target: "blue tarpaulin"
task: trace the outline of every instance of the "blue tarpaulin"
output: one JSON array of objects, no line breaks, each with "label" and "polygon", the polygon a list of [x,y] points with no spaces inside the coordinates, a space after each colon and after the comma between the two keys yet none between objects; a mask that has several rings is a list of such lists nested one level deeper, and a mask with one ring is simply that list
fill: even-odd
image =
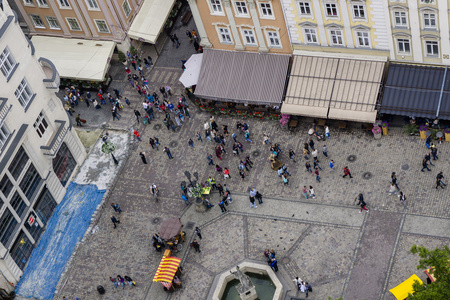
[{"label": "blue tarpaulin", "polygon": [[39,299],[53,299],[58,282],[76,245],[83,237],[90,224],[92,216],[103,197],[105,190],[99,190],[96,185],[79,185],[72,182],[69,186],[65,196],[61,202],[56,208],[39,243],[38,247],[33,250],[31,257],[20,281],[17,285],[16,294],[25,297],[33,297]]}]

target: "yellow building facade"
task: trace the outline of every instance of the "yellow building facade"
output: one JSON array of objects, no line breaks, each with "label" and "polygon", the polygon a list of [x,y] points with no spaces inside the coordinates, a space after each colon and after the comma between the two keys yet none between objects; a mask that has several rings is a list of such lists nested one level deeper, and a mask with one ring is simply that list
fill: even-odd
[{"label": "yellow building facade", "polygon": [[201,39],[201,45],[205,47],[223,50],[234,50],[267,53],[292,53],[292,49],[289,41],[289,36],[283,14],[281,0],[247,0],[243,1],[227,0],[189,0],[190,7]]}]

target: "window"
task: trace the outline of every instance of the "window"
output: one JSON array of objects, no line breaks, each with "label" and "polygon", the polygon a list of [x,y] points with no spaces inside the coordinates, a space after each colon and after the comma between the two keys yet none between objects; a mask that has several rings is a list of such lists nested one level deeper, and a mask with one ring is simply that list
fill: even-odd
[{"label": "window", "polygon": [[435,1],[433,0],[421,0],[421,3],[424,4],[434,4]]},{"label": "window", "polygon": [[99,32],[102,33],[109,33],[109,30],[107,25],[105,21],[103,20],[95,20],[95,22],[97,26]]},{"label": "window", "polygon": [[395,21],[394,22],[396,26],[407,26],[407,16],[406,12],[402,11],[395,11],[394,13],[394,17]]},{"label": "window", "polygon": [[46,225],[53,212],[57,205],[56,201],[54,199],[51,194],[48,190],[47,187],[44,187],[33,208],[44,225]]},{"label": "window", "polygon": [[341,30],[330,30],[330,34],[331,40],[332,45],[339,45],[339,46],[343,45],[343,35]]},{"label": "window", "polygon": [[308,2],[299,2],[298,5],[299,5],[299,9],[300,15],[311,15],[311,4]]},{"label": "window", "polygon": [[35,122],[33,126],[40,138],[41,137],[42,137],[48,127],[48,124],[42,111],[41,111]]},{"label": "window", "polygon": [[8,48],[5,48],[1,54],[0,55],[0,68],[4,76],[8,78],[12,71],[13,71],[16,64],[16,63],[10,52]]},{"label": "window", "polygon": [[365,10],[365,6],[363,5],[353,5],[353,10],[354,18],[357,19],[365,19],[366,15]]},{"label": "window", "polygon": [[10,251],[11,257],[15,262],[20,269],[23,271],[31,255],[33,249],[33,245],[25,233],[21,230]]},{"label": "window", "polygon": [[46,0],[37,0],[38,5],[41,7],[48,7],[48,4]]},{"label": "window", "polygon": [[50,28],[53,29],[60,29],[60,26],[58,22],[57,21],[56,17],[46,17],[47,21],[47,24],[48,22]]},{"label": "window", "polygon": [[6,208],[3,214],[0,218],[0,243],[2,243],[5,247],[7,246],[9,241],[18,222],[15,219],[9,208]]},{"label": "window", "polygon": [[30,164],[30,165],[23,178],[19,185],[21,189],[27,198],[27,199],[31,200],[33,195],[42,179],[33,164]]},{"label": "window", "polygon": [[25,6],[34,6],[34,4],[32,0],[23,0]]},{"label": "window", "polygon": [[219,34],[221,41],[221,43],[232,43],[231,36],[228,28],[224,28],[220,27],[222,28],[218,28]]},{"label": "window", "polygon": [[78,23],[76,18],[66,18],[67,22],[68,23],[71,30],[76,31],[81,31],[81,29]]},{"label": "window", "polygon": [[439,55],[439,45],[437,41],[427,41],[425,42],[426,48],[426,54],[427,56],[438,57]]},{"label": "window", "polygon": [[410,40],[408,39],[397,39],[398,52],[401,54],[410,54],[411,49],[410,44]]},{"label": "window", "polygon": [[222,14],[223,12],[221,1],[222,0],[210,0],[210,3],[213,15],[214,14]]},{"label": "window", "polygon": [[9,130],[5,124],[4,124],[0,126],[0,151],[6,143],[7,140],[10,135],[10,131]]},{"label": "window", "polygon": [[247,45],[256,45],[256,40],[253,31],[251,30],[244,29],[243,32],[243,34],[246,46]]},{"label": "window", "polygon": [[312,28],[306,28],[304,29],[305,43],[317,44],[318,42],[317,34],[316,29]]},{"label": "window", "polygon": [[236,1],[235,3],[236,11],[237,15],[248,15],[248,11],[246,5],[247,4],[243,1]]},{"label": "window", "polygon": [[60,9],[61,8],[70,8],[70,6],[68,0],[59,0]]},{"label": "window", "polygon": [[329,17],[337,17],[338,15],[337,9],[337,5],[333,3],[329,3],[325,4],[326,11],[326,15]]},{"label": "window", "polygon": [[3,207],[4,203],[2,199],[0,197],[0,211],[2,207]]},{"label": "window", "polygon": [[269,46],[275,48],[281,48],[281,44],[280,39],[278,33],[279,32],[273,31],[267,31],[268,40],[269,42]]},{"label": "window", "polygon": [[99,10],[99,7],[96,0],[86,0],[87,5],[90,11],[91,10]]},{"label": "window", "polygon": [[272,8],[270,3],[260,3],[260,5],[261,13],[262,17],[273,17],[273,13]]},{"label": "window", "polygon": [[11,191],[12,191],[13,187],[13,185],[8,176],[5,174],[0,182],[0,189],[5,197],[6,198],[8,198]]},{"label": "window", "polygon": [[27,163],[29,158],[25,151],[21,146],[18,151],[10,165],[8,169],[11,174],[15,180],[17,180],[22,172],[22,171]]},{"label": "window", "polygon": [[20,103],[25,108],[30,101],[32,99],[33,93],[31,89],[28,85],[26,80],[24,77],[21,82],[17,89],[16,88],[15,94],[18,99]]},{"label": "window", "polygon": [[358,46],[363,47],[370,47],[370,45],[369,32],[365,31],[357,31],[356,33]]},{"label": "window", "polygon": [[128,18],[132,10],[129,4],[128,0],[125,0],[122,5],[122,7],[124,11],[127,18]]},{"label": "window", "polygon": [[19,217],[22,218],[23,213],[25,210],[27,206],[17,191],[16,191],[10,201],[10,204],[16,212]]},{"label": "window", "polygon": [[31,18],[36,28],[45,28],[43,21],[39,15],[30,15]]},{"label": "window", "polygon": [[423,16],[424,28],[432,28],[432,29],[436,28],[436,14],[434,13],[424,13]]},{"label": "window", "polygon": [[76,166],[76,162],[73,157],[70,151],[65,143],[62,143],[61,147],[55,156],[52,161],[53,169],[56,175],[64,187],[66,185],[70,177]]}]

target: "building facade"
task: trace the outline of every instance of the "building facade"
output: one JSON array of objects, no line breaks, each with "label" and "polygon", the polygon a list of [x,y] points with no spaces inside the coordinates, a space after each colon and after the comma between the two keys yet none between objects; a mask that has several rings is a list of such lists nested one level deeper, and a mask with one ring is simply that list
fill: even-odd
[{"label": "building facade", "polygon": [[24,35],[18,23],[17,15],[10,8],[8,4],[4,2],[0,11],[0,84],[2,88],[0,92],[0,267],[1,275],[9,282],[14,283],[18,281],[35,245],[38,241],[54,209],[63,198],[68,184],[74,174],[76,169],[83,161],[86,155],[85,149],[81,143],[61,102],[55,94],[59,85],[59,75],[51,61],[43,57],[35,57],[33,44]]},{"label": "building facade", "polygon": [[330,52],[355,53],[366,55],[387,55],[390,48],[389,41],[389,32],[385,12],[387,5],[384,0],[374,0],[370,1],[356,0],[282,0],[286,22],[289,30],[290,37],[294,50],[304,50]]},{"label": "building facade", "polygon": [[201,39],[201,46],[222,50],[234,50],[267,53],[292,53],[292,49],[289,41],[289,36],[287,31],[280,0],[247,0],[243,1],[227,0],[189,0],[190,7]]}]

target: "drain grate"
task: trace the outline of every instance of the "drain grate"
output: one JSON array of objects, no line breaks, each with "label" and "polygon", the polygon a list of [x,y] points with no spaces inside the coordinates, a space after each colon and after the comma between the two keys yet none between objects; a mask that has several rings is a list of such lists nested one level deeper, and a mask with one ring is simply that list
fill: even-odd
[{"label": "drain grate", "polygon": [[178,146],[178,142],[177,141],[174,141],[170,142],[169,146],[172,148],[177,147]]},{"label": "drain grate", "polygon": [[357,159],[356,155],[351,155],[347,157],[347,161],[352,162],[356,161],[356,157]]},{"label": "drain grate", "polygon": [[371,172],[366,172],[362,175],[363,179],[368,180],[372,178],[373,176]]},{"label": "drain grate", "polygon": [[403,169],[401,170],[405,170],[405,171],[409,169],[410,165],[409,167],[409,164],[405,163],[406,164],[403,164],[401,168]]},{"label": "drain grate", "polygon": [[186,229],[189,230],[193,229],[195,224],[194,222],[187,222],[186,225]]},{"label": "drain grate", "polygon": [[161,220],[159,217],[156,217],[152,219],[152,223],[155,224],[159,224]]},{"label": "drain grate", "polygon": [[160,130],[161,129],[161,125],[159,124],[157,124],[153,126],[153,129],[156,130]]},{"label": "drain grate", "polygon": [[254,157],[258,157],[260,155],[260,151],[256,150],[252,152],[252,154]]}]

